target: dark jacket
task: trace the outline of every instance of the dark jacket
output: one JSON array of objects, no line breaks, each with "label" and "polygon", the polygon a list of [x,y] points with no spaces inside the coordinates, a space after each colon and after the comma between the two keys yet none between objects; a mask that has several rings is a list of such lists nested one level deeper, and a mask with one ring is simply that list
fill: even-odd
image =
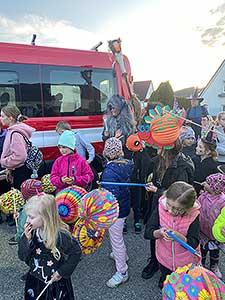
[{"label": "dark jacket", "polygon": [[[6,129],[2,129],[1,133],[0,134],[0,157],[1,155],[3,150],[3,146],[5,138],[7,131]],[[3,169],[0,164],[0,171]]]},{"label": "dark jacket", "polygon": [[[130,182],[130,176],[132,175],[133,169],[133,162],[129,160],[123,159],[119,159],[112,161],[108,162],[102,174],[102,181],[109,182],[113,182],[126,183]],[[106,185],[102,185],[102,187],[106,189],[112,193],[117,199],[119,203],[119,218],[127,217],[129,215],[130,209],[130,190],[128,186]]]},{"label": "dark jacket", "polygon": [[193,146],[183,146],[182,152],[185,156],[189,156],[192,160],[196,155],[196,144],[191,145]]},{"label": "dark jacket", "polygon": [[[218,168],[217,170],[218,162],[216,161],[211,157],[209,157],[201,161],[201,157],[197,156],[193,158],[193,159],[195,166],[194,180],[202,183],[203,182],[207,179],[205,178],[212,174],[218,173]],[[197,194],[199,194],[201,189],[202,189],[201,185],[195,184],[194,182],[194,186],[197,192]]]}]

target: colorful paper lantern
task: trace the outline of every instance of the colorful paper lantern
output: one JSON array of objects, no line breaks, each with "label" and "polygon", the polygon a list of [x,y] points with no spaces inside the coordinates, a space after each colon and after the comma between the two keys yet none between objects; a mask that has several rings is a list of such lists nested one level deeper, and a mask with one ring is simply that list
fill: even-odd
[{"label": "colorful paper lantern", "polygon": [[94,230],[92,227],[85,225],[85,221],[81,219],[79,219],[74,226],[73,233],[72,231],[72,236],[76,239],[80,247],[83,254],[88,254],[92,253],[100,247],[103,241],[104,235],[105,235],[105,231],[104,229],[98,230]]},{"label": "colorful paper lantern", "polygon": [[85,224],[90,226],[95,229],[108,228],[117,220],[119,213],[119,205],[114,195],[106,189],[101,188],[99,189],[95,189],[83,196],[80,202],[79,207],[79,217],[85,220]]},{"label": "colorful paper lantern", "polygon": [[78,205],[82,197],[87,193],[86,190],[78,186],[71,186],[67,188],[62,190],[58,193],[57,194],[55,198],[58,206],[58,210],[59,214],[63,221],[69,224],[71,224],[75,222],[78,217]]},{"label": "colorful paper lantern", "polygon": [[50,174],[48,174],[44,175],[41,179],[42,183],[43,192],[48,193],[53,193],[56,189],[57,188],[53,185],[52,184],[50,180]]},{"label": "colorful paper lantern", "polygon": [[23,199],[22,194],[19,190],[12,188],[11,190],[6,193],[2,194],[0,197],[0,207],[1,211],[5,214],[13,214],[14,212],[19,210],[25,204],[25,200]]}]

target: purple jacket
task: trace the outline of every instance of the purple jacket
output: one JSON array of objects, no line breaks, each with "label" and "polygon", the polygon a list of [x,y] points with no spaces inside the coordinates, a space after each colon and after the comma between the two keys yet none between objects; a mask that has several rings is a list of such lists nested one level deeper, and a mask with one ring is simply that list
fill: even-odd
[{"label": "purple jacket", "polygon": [[56,159],[52,167],[50,178],[52,184],[57,187],[56,193],[65,188],[69,186],[61,181],[61,177],[65,176],[70,177],[75,177],[73,184],[81,187],[86,188],[89,182],[90,183],[94,178],[94,176],[92,171],[89,165],[84,158],[83,158],[76,153],[65,156],[62,156]]}]

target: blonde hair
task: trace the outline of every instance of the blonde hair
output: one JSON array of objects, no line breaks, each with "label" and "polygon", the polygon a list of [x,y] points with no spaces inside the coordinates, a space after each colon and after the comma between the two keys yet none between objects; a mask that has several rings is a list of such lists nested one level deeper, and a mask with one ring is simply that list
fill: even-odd
[{"label": "blonde hair", "polygon": [[71,130],[71,127],[69,123],[65,121],[61,121],[57,123],[56,127],[56,131],[61,130]]},{"label": "blonde hair", "polygon": [[28,119],[29,118],[25,116],[21,114],[21,113],[18,107],[14,105],[9,105],[2,107],[1,110],[7,117],[11,117],[17,122],[21,122]]},{"label": "blonde hair", "polygon": [[25,207],[26,212],[31,211],[35,211],[41,218],[43,222],[44,241],[43,241],[46,248],[51,250],[55,258],[59,260],[61,256],[60,252],[56,246],[60,231],[64,231],[69,233],[68,229],[69,229],[68,225],[63,222],[58,214],[58,210],[56,202],[54,196],[49,194],[41,193],[41,195],[37,195],[30,198]]},{"label": "blonde hair", "polygon": [[223,112],[219,112],[216,118],[216,124],[219,125],[219,123],[223,115],[225,115],[225,111],[221,111]]}]

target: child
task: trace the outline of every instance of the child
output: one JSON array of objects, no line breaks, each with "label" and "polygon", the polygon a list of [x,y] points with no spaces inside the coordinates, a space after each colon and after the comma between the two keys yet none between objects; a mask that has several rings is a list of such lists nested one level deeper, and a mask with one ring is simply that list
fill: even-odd
[{"label": "child", "polygon": [[24,228],[24,233],[19,241],[18,255],[21,260],[26,262],[30,268],[26,281],[24,299],[28,300],[36,299],[51,279],[52,282],[44,293],[41,299],[50,300],[56,299],[59,300],[74,300],[74,297],[72,285],[70,277],[78,263],[80,259],[81,251],[76,240],[72,238],[72,237],[67,229],[67,225],[62,222],[58,214],[57,207],[54,196],[42,193],[37,196],[30,198],[26,205],[26,209],[27,219]]},{"label": "child", "polygon": [[160,265],[161,275],[159,282],[159,287],[162,288],[164,280],[165,280],[167,275],[171,274],[178,267],[180,267],[192,262],[196,262],[196,257],[171,238],[167,233],[167,231],[171,231],[175,235],[189,245],[195,249],[200,249],[199,244],[199,232],[200,228],[199,221],[199,205],[195,202],[196,198],[196,193],[193,187],[189,184],[182,181],[177,181],[170,186],[165,193],[159,200],[159,205],[156,207],[149,220],[146,227],[146,234],[150,238],[156,239],[156,256]]},{"label": "child", "polygon": [[216,173],[218,174],[213,174],[207,177],[204,186],[205,191],[201,193],[198,199],[201,205],[200,214],[200,227],[202,236],[201,237],[201,241],[202,263],[204,267],[208,251],[210,256],[210,270],[214,272],[217,277],[222,278],[222,275],[220,271],[218,266],[219,260],[219,250],[216,244],[215,239],[212,233],[212,228],[216,219],[220,213],[222,208],[225,206],[225,175],[220,173]]},{"label": "child", "polygon": [[[119,217],[115,223],[109,228],[110,241],[112,249],[112,252],[109,256],[115,259],[116,267],[116,273],[106,283],[108,287],[113,288],[118,286],[128,280],[128,273],[127,256],[126,249],[123,238],[123,227],[125,218],[129,215],[130,209],[130,195],[128,186],[107,185],[103,185],[103,187],[110,191],[118,200],[120,209],[119,213]],[[108,162],[103,172],[102,177],[102,181],[113,182],[129,182],[130,176],[132,175],[133,167],[133,162],[129,160],[124,159],[123,156],[122,144],[120,140],[113,137],[106,140],[104,149],[103,154]]]},{"label": "child", "polygon": [[195,141],[196,143],[195,137],[195,133],[193,129],[189,126],[182,126],[180,133],[180,139],[182,143],[183,147],[182,151],[185,155],[186,156],[190,156],[192,159],[195,155],[195,146],[196,148]]},{"label": "child", "polygon": [[75,149],[75,144],[76,140],[73,132],[66,129],[61,135],[58,142],[58,146],[62,156],[57,159],[56,160],[53,165],[50,177],[52,184],[57,188],[56,193],[70,185],[75,185],[86,188],[88,184],[93,180],[94,176],[92,171],[85,159],[78,155]]},{"label": "child", "polygon": [[[21,192],[24,200],[27,201],[38,193],[42,192],[42,182],[38,180],[32,179],[28,179],[22,183],[21,188]],[[18,225],[16,234],[8,241],[9,245],[17,245],[18,242],[20,238],[24,231],[24,226],[26,222],[26,217],[27,219],[26,213],[24,208],[25,207],[21,208],[19,212],[15,213],[17,214],[13,216],[18,219]]]},{"label": "child", "polygon": [[[90,164],[93,160],[95,156],[95,150],[93,146],[84,138],[85,137],[78,132],[80,131],[75,131],[74,134],[75,134],[76,142],[76,150],[79,155],[86,159],[86,154],[88,154],[88,158],[87,162]],[[60,135],[66,130],[72,130],[71,127],[69,123],[65,121],[61,121],[57,123],[56,128],[56,132]]]},{"label": "child", "polygon": [[216,130],[218,131],[217,138],[218,141],[217,146],[218,158],[218,162],[221,164],[225,164],[225,112],[220,112],[217,117],[217,125]]},{"label": "child", "polygon": [[[218,156],[216,150],[216,141],[215,137],[212,132],[209,132],[205,139],[201,138],[198,142],[196,149],[196,154],[197,156],[193,158],[194,163],[195,165],[195,169],[194,180],[201,183],[205,181],[207,176],[211,175],[212,174],[217,173],[217,165],[218,167],[217,158]],[[199,195],[202,186],[197,183],[194,182],[194,186],[198,195]]]}]

